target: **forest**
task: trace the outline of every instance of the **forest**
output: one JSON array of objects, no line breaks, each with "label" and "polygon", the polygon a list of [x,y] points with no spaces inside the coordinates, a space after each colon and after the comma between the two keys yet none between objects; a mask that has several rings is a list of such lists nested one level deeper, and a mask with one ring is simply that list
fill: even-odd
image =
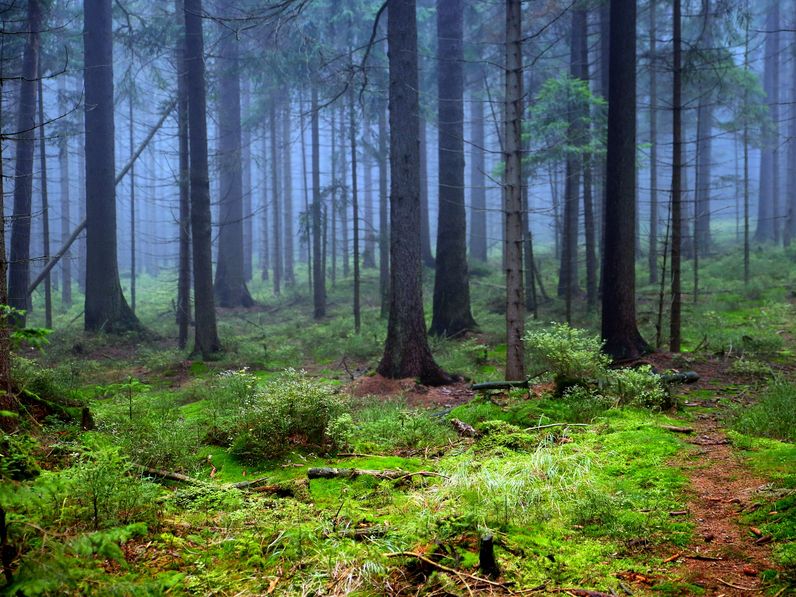
[{"label": "forest", "polygon": [[560,595],[580,597],[796,595],[796,0],[0,0],[0,595],[435,596]]}]

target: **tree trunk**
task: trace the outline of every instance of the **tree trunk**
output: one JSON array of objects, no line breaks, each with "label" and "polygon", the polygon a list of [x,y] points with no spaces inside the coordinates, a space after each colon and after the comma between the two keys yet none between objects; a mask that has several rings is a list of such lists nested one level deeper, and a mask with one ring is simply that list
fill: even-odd
[{"label": "tree trunk", "polygon": [[671,266],[672,278],[670,324],[670,351],[679,353],[681,346],[681,290],[682,196],[683,145],[682,130],[682,45],[681,0],[674,0],[673,11],[674,26],[673,47],[673,100],[672,104],[673,120],[673,152],[671,206],[672,237],[671,252]]},{"label": "tree trunk", "polygon": [[650,350],[637,329],[635,297],[636,145],[636,0],[610,0],[610,35],[609,102],[605,192],[605,236],[603,258],[602,336],[605,341],[605,351],[617,360],[634,359]]},{"label": "tree trunk", "polygon": [[191,249],[190,240],[190,185],[188,119],[188,99],[186,85],[185,62],[185,41],[184,32],[185,26],[183,0],[175,0],[175,8],[179,29],[176,51],[177,77],[177,96],[179,171],[178,183],[179,189],[179,252],[178,275],[177,319],[178,331],[178,347],[183,350],[187,345],[191,316],[190,301],[191,262],[190,253]]},{"label": "tree trunk", "polygon": [[8,306],[21,312],[11,315],[11,321],[23,328],[26,320],[25,312],[28,308],[30,302],[27,291],[29,282],[31,210],[36,123],[36,105],[38,69],[42,20],[40,0],[29,0],[27,10],[27,31],[22,68],[22,79],[20,83],[17,123],[16,148],[14,180],[13,213],[11,231],[10,257],[8,287]]},{"label": "tree trunk", "polygon": [[312,206],[312,228],[313,244],[312,248],[313,270],[313,287],[314,319],[320,319],[326,316],[326,296],[324,264],[321,259],[322,247],[321,248],[322,202],[320,184],[320,150],[318,93],[317,84],[313,82],[311,93],[311,136],[313,197]]},{"label": "tree trunk", "polygon": [[[61,224],[61,240],[62,244],[69,236],[71,228],[70,215],[71,206],[70,195],[70,177],[69,134],[63,129],[58,137],[59,155],[60,188]],[[72,284],[71,255],[68,251],[63,254],[61,262],[61,302],[63,310],[69,309],[72,304]],[[59,80],[59,111],[62,115],[68,112],[68,102],[66,96],[65,77],[61,76]]]},{"label": "tree trunk", "polygon": [[422,260],[425,266],[432,268],[435,266],[435,259],[431,248],[430,235],[428,181],[428,153],[427,130],[425,118],[421,111],[420,118],[419,140],[420,146],[420,163],[419,170],[420,182],[421,220],[420,224],[421,228],[421,244]]},{"label": "tree trunk", "polygon": [[189,114],[191,219],[195,308],[195,353],[201,353],[203,358],[210,358],[222,349],[217,332],[213,287],[211,241],[211,219],[206,117],[206,95],[203,34],[202,29],[202,0],[184,0],[186,38],[185,67]]},{"label": "tree trunk", "polygon": [[[470,125],[471,129],[471,155],[470,184],[471,188],[470,199],[471,206],[470,215],[470,259],[481,262],[486,263],[488,257],[486,195],[485,125],[485,112],[484,107],[486,99],[479,93],[471,95]],[[483,74],[479,68],[473,80],[473,89],[483,90]]]},{"label": "tree trunk", "polygon": [[[760,166],[757,227],[754,240],[761,243],[775,241],[777,237],[776,211],[778,187],[777,180],[778,167],[777,133],[773,132],[766,137],[761,153]],[[763,86],[770,115],[775,132],[778,126],[779,110],[779,89],[775,84],[780,48],[779,38],[780,16],[779,2],[772,2],[768,10],[766,24],[766,37],[764,55],[764,67]]]},{"label": "tree trunk", "polygon": [[789,247],[796,232],[796,46],[792,46],[790,58],[791,62],[791,74],[789,120],[789,138],[787,148],[787,195],[788,199],[785,208],[786,217],[783,238],[784,246]]},{"label": "tree trunk", "polygon": [[[697,139],[696,186],[694,224],[695,274],[698,271],[696,265],[699,257],[709,254],[712,242],[710,229],[711,217],[712,151],[713,98],[710,84],[706,82],[701,85],[699,90],[700,98],[697,110]],[[709,55],[713,50],[714,41],[712,33],[711,0],[703,0],[703,34],[700,45],[703,51]]]},{"label": "tree trunk", "polygon": [[376,237],[374,222],[372,155],[372,124],[369,119],[370,111],[366,109],[363,116],[364,128],[362,139],[364,149],[362,153],[362,166],[364,178],[364,209],[363,220],[365,235],[365,246],[363,254],[363,268],[368,269],[375,269],[375,259]]},{"label": "tree trunk", "polygon": [[658,284],[658,195],[657,191],[658,177],[658,157],[657,134],[658,125],[657,102],[657,37],[656,0],[650,0],[649,43],[650,100],[649,115],[650,143],[650,220],[648,255],[649,285]]},{"label": "tree trunk", "polygon": [[433,301],[433,315],[429,333],[438,336],[457,337],[477,327],[471,312],[467,248],[466,213],[464,195],[464,118],[463,97],[464,87],[463,64],[463,0],[437,0],[438,115],[439,123],[438,165],[439,179],[439,201],[436,252],[436,270]]},{"label": "tree trunk", "polygon": [[[136,308],[136,291],[137,273],[136,252],[137,254],[136,236],[137,232],[136,227],[136,193],[135,166],[133,162],[129,171],[130,181],[130,210],[129,214],[130,218],[129,224],[130,230],[130,272],[131,285],[130,287],[131,309],[135,314]],[[135,150],[135,145],[134,134],[135,128],[133,98],[133,93],[131,92],[128,98],[129,141],[131,160]]]},{"label": "tree trunk", "polygon": [[261,203],[260,207],[261,215],[261,231],[260,258],[261,280],[267,282],[270,278],[270,253],[271,253],[269,240],[270,236],[269,229],[269,198],[268,194],[269,186],[269,170],[268,141],[267,128],[263,124],[262,131],[261,160],[260,173]]},{"label": "tree trunk", "polygon": [[346,141],[344,107],[341,103],[339,114],[339,128],[338,135],[341,164],[340,174],[341,194],[338,205],[340,226],[342,233],[341,243],[342,245],[342,274],[344,278],[348,278],[350,271],[350,253],[348,208],[349,200],[348,201],[350,187],[347,182],[349,168]]},{"label": "tree trunk", "polygon": [[330,131],[331,145],[331,191],[330,195],[331,213],[331,283],[333,288],[336,288],[338,247],[337,244],[338,237],[337,228],[337,217],[341,200],[337,198],[340,191],[344,195],[346,194],[341,187],[344,186],[345,176],[340,176],[337,169],[338,147],[338,141],[340,137],[340,132],[337,127],[337,111],[332,110]]},{"label": "tree trunk", "polygon": [[523,236],[522,197],[522,119],[523,105],[521,0],[506,0],[506,54],[504,146],[505,176],[505,213],[506,312],[507,345],[506,380],[516,381],[525,379],[524,347],[523,342],[525,310],[522,274],[523,270],[522,247]]},{"label": "tree trunk", "polygon": [[[214,289],[216,303],[224,308],[249,307],[255,305],[246,285],[244,272],[243,177],[241,162],[242,155],[240,61],[240,49],[236,31],[230,30],[228,24],[220,24],[218,28],[221,37],[216,61],[219,85],[224,92],[218,103],[218,123],[219,203],[218,253]],[[277,277],[275,272],[275,285]]]},{"label": "tree trunk", "polygon": [[357,132],[356,123],[355,96],[353,87],[349,87],[348,93],[349,107],[349,125],[351,152],[352,202],[353,234],[353,270],[354,275],[353,286],[353,312],[355,333],[359,335],[361,328],[360,297],[360,237],[358,186],[357,161],[357,145],[356,140]]},{"label": "tree trunk", "polygon": [[113,62],[107,59],[112,55],[112,0],[85,0],[84,46],[86,170],[86,258],[85,331],[123,332],[142,328],[123,296],[118,272],[117,253],[115,175]]},{"label": "tree trunk", "polygon": [[241,80],[241,119],[243,123],[241,135],[242,188],[243,198],[243,257],[244,281],[248,284],[253,278],[254,217],[253,212],[252,177],[252,165],[251,150],[252,138],[250,122],[251,118],[251,84],[248,76],[243,76]]},{"label": "tree trunk", "polygon": [[283,229],[284,279],[286,286],[295,286],[294,257],[294,233],[292,185],[292,176],[291,109],[290,94],[285,97],[282,135],[283,195],[283,216],[284,220]]},{"label": "tree trunk", "polygon": [[[46,158],[46,139],[44,130],[45,124],[42,73],[40,61],[38,67],[38,100],[39,116],[38,123],[39,134],[41,198],[42,214],[42,230],[43,252],[42,257],[46,265],[50,259],[50,224],[47,167]],[[47,273],[45,279],[45,325],[46,329],[52,329],[52,286],[51,275]]]},{"label": "tree trunk", "polygon": [[[18,409],[18,402],[11,392],[11,349],[9,321],[7,317],[0,315],[0,409],[15,413]],[[2,151],[4,145],[0,142],[0,304],[8,305],[7,278],[8,262],[6,256],[6,233],[5,200],[4,183],[5,177],[3,167],[4,158]],[[6,429],[6,422],[0,417],[0,428]],[[0,102],[0,120],[2,120],[2,102]]]},{"label": "tree trunk", "polygon": [[378,128],[379,142],[378,150],[379,190],[379,260],[380,315],[383,320],[389,316],[390,294],[390,277],[389,264],[390,252],[388,188],[388,171],[387,116],[385,107],[379,106]]},{"label": "tree trunk", "polygon": [[[597,306],[597,271],[598,265],[596,251],[595,218],[593,202],[593,172],[594,160],[588,152],[584,155],[582,164],[583,180],[584,228],[585,251],[587,308],[590,312]],[[588,83],[590,80],[588,34],[588,13],[584,11],[584,15],[578,21],[580,45],[580,78]],[[593,135],[590,123],[585,125],[584,133],[590,140]]]},{"label": "tree trunk", "polygon": [[282,224],[280,209],[280,201],[278,136],[276,99],[272,98],[270,102],[270,111],[269,118],[271,134],[271,160],[272,196],[272,257],[273,289],[274,295],[279,296],[281,292],[282,264],[281,228]]},{"label": "tree trunk", "polygon": [[435,363],[427,341],[423,307],[422,288],[420,170],[420,145],[416,5],[415,0],[389,0],[388,28],[391,192],[390,234],[391,280],[390,309],[387,337],[383,356],[378,368],[379,374],[391,378],[418,377],[425,385],[448,383],[452,379]]}]

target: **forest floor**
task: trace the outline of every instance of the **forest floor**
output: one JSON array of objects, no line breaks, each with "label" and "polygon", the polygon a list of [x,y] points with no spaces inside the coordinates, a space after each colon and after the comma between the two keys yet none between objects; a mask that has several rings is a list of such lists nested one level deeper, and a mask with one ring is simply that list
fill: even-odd
[{"label": "forest floor", "polygon": [[[219,311],[219,330],[226,349],[217,361],[201,362],[174,348],[171,294],[160,280],[141,280],[140,316],[151,333],[147,338],[87,336],[73,328],[81,305],[58,315],[50,344],[43,352],[19,350],[13,372],[21,388],[34,397],[90,409],[97,427],[89,430],[59,413],[33,407],[16,434],[0,434],[0,477],[0,506],[6,511],[13,583],[7,595],[428,595],[723,596],[796,594],[796,319],[789,289],[796,286],[796,269],[782,268],[782,256],[755,255],[751,287],[728,282],[728,272],[741,267],[733,257],[705,263],[701,302],[687,304],[684,354],[657,352],[644,361],[659,371],[697,371],[698,383],[673,387],[668,404],[607,400],[597,383],[572,396],[555,397],[552,376],[542,374],[530,390],[473,392],[470,382],[500,380],[505,356],[499,272],[473,273],[474,311],[482,332],[458,341],[431,339],[431,348],[440,365],[467,381],[436,388],[380,377],[372,371],[382,349],[385,325],[378,315],[378,277],[366,271],[363,289],[363,330],[354,335],[346,283],[329,290],[329,319],[314,322],[309,297],[296,290],[274,299],[260,283],[252,288],[260,309]],[[491,579],[479,568],[481,539],[491,532],[500,575]],[[540,320],[527,319],[529,333],[547,333],[563,308],[553,299],[544,304]],[[642,289],[640,320],[645,337],[654,338],[654,288]],[[597,330],[596,316],[584,310],[578,313],[578,328]],[[457,434],[453,419],[475,428],[477,437]]]}]

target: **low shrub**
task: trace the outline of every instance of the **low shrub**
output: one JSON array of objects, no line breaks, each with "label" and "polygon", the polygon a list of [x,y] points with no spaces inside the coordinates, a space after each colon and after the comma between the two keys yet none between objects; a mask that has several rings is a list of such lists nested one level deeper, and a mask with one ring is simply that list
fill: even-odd
[{"label": "low shrub", "polygon": [[781,379],[777,379],[763,392],[756,404],[735,409],[732,425],[734,429],[744,434],[789,441],[796,441],[796,385]]}]

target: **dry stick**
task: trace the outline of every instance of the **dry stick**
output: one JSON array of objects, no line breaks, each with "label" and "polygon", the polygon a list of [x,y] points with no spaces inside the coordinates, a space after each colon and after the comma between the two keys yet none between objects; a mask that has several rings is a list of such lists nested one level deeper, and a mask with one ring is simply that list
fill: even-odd
[{"label": "dry stick", "polygon": [[720,578],[716,579],[721,583],[727,586],[738,590],[745,591],[755,591],[756,589],[752,587],[746,587],[730,583]]},{"label": "dry stick", "polygon": [[[40,273],[27,290],[28,295],[32,294],[41,282],[49,275],[51,271],[69,249],[75,241],[85,229],[88,221],[85,218],[77,227],[56,254],[52,256]],[[115,178],[115,185],[118,185],[158,131],[162,126],[176,105],[177,101],[175,98],[167,107],[160,119],[152,128],[137,150],[124,167]]]},{"label": "dry stick", "polygon": [[523,430],[526,432],[533,431],[550,428],[559,427],[587,427],[591,425],[587,424],[583,424],[561,423],[551,423],[553,424],[548,424],[526,428]]},{"label": "dry stick", "polygon": [[466,573],[458,571],[438,563],[423,555],[415,552],[394,552],[385,554],[385,557],[413,557],[425,563],[442,571],[454,574],[460,577],[463,576],[477,582],[481,582],[495,587],[506,588],[506,584],[493,581]]}]

